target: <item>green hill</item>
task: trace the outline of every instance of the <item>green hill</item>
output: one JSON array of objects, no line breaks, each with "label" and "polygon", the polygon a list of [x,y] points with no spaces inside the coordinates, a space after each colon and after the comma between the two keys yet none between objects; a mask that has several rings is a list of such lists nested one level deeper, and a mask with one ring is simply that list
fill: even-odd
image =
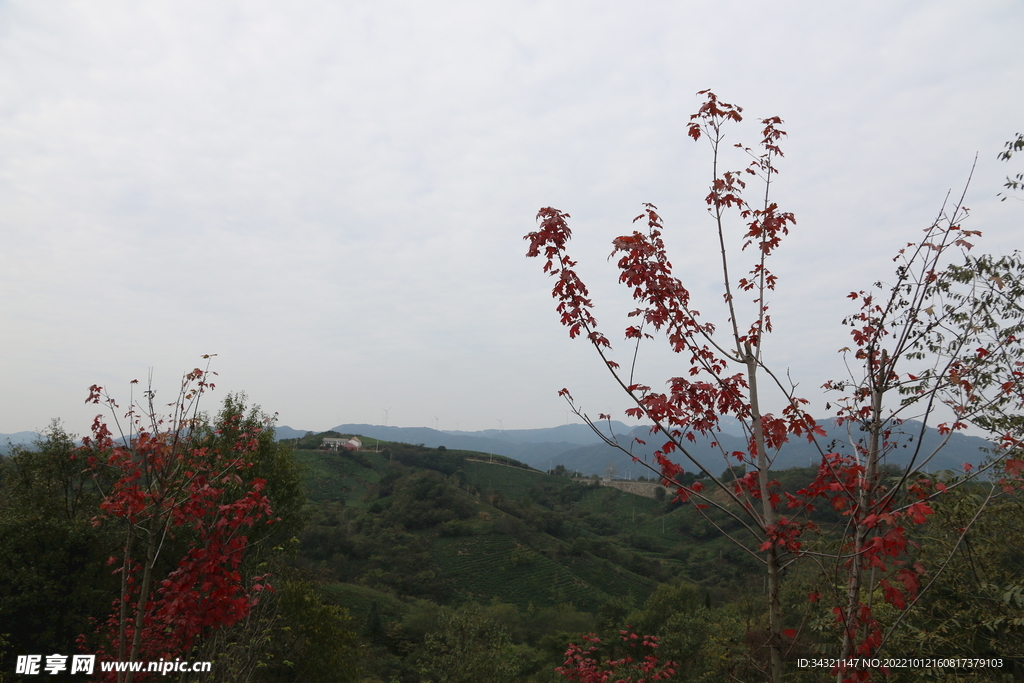
[{"label": "green hill", "polygon": [[[312,503],[310,524],[302,539],[302,562],[332,582],[364,586],[397,596],[435,600],[443,604],[501,601],[525,608],[570,603],[581,609],[595,610],[613,598],[640,605],[661,582],[678,578],[700,583],[710,593],[726,595],[726,587],[749,571],[750,559],[715,534],[713,526],[693,506],[681,506],[600,486],[593,480],[547,475],[506,457],[381,441],[376,451],[297,450]],[[716,523],[730,529],[730,520],[720,513],[711,513]]]},{"label": "green hill", "polygon": [[[376,680],[420,681],[417,664],[430,659],[431,634],[459,623],[498,624],[529,657],[522,661],[523,680],[548,683],[558,680],[552,669],[564,660],[565,646],[584,633],[616,634],[631,623],[665,636],[675,656],[724,657],[732,671],[745,671],[749,658],[743,635],[763,626],[762,599],[758,560],[721,535],[722,530],[742,538],[744,528],[725,511],[675,503],[670,493],[659,498],[637,495],[592,479],[542,473],[508,457],[391,442],[374,443],[374,450],[330,451],[316,449],[321,436],[311,434],[295,443],[310,501],[308,524],[299,538],[296,568],[314,580],[324,598],[348,610],[355,630],[373,647],[372,666]],[[815,474],[808,468],[777,473],[788,489],[806,485]],[[842,522],[837,512],[827,508],[814,514],[823,528]],[[706,644],[685,644],[678,633],[709,634]],[[807,592],[786,599],[801,601]],[[664,603],[678,593],[678,602]]]}]

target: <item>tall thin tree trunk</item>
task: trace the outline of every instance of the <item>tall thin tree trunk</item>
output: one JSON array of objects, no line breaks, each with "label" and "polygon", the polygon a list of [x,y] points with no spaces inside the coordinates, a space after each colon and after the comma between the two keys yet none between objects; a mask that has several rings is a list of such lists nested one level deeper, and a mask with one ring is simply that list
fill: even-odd
[{"label": "tall thin tree trunk", "polygon": [[[121,661],[125,660],[127,611],[130,599],[128,581],[128,576],[130,569],[130,561],[134,535],[134,529],[130,521],[126,520],[127,531],[125,544],[124,557],[121,572],[121,598],[119,608],[119,625],[117,657]],[[117,677],[119,683],[125,678],[119,671]]]},{"label": "tall thin tree trunk", "polygon": [[[888,352],[883,349],[880,354],[880,360],[877,373],[872,380],[871,395],[871,416],[869,426],[868,442],[865,452],[864,471],[857,495],[857,503],[859,508],[855,513],[855,524],[853,555],[851,563],[844,628],[843,646],[841,655],[843,659],[852,658],[854,652],[857,612],[861,603],[861,596],[864,592],[863,575],[860,558],[866,544],[869,528],[860,522],[870,512],[869,508],[872,502],[877,484],[879,460],[882,447],[882,410],[884,390],[887,378]],[[870,593],[875,587],[869,583],[867,589]],[[836,679],[841,682],[842,673]]]},{"label": "tall thin tree trunk", "polygon": [[[158,514],[151,519],[149,528],[147,532],[147,548],[146,557],[135,618],[135,628],[131,650],[128,661],[135,662],[139,653],[147,603],[157,551],[159,531],[161,519]],[[123,683],[133,683],[134,671],[129,671]]]},{"label": "tall thin tree trunk", "polygon": [[[762,504],[762,511],[765,527],[776,523],[776,515],[770,500],[769,481],[769,465],[766,452],[766,446],[760,412],[756,371],[758,363],[751,347],[748,343],[745,349],[754,443],[757,449],[759,486]],[[773,544],[767,554],[767,566],[769,630],[770,680],[774,683],[781,683],[783,679],[782,650],[782,611],[780,598],[781,578],[778,550]]]}]

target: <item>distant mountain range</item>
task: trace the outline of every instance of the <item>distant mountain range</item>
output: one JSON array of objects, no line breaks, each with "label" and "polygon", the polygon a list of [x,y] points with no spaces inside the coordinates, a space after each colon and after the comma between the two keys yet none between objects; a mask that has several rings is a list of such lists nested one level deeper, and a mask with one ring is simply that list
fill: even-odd
[{"label": "distant mountain range", "polygon": [[[646,468],[633,462],[627,455],[603,442],[586,424],[572,424],[543,429],[463,431],[441,431],[425,427],[415,428],[361,424],[341,424],[329,430],[345,434],[355,434],[372,439],[497,454],[514,458],[539,470],[545,471],[560,464],[586,475],[606,473],[611,465],[620,476],[629,473],[633,478],[646,473]],[[991,443],[979,437],[953,434],[946,445],[924,467],[927,471],[960,470],[965,462],[977,466],[986,456]],[[642,460],[653,461],[653,450],[665,440],[651,436],[649,426],[630,427],[618,421],[612,421],[610,434],[627,449],[633,444],[632,452]],[[774,462],[773,469],[787,469],[816,463],[819,456],[817,449],[805,440],[795,439],[783,448]],[[711,447],[711,440],[698,438],[689,448],[690,453],[715,475],[736,462],[725,462],[719,450]],[[906,467],[913,455],[920,423],[909,421],[901,427],[900,447],[890,454],[888,463]],[[745,446],[739,423],[731,419],[723,422],[723,431],[718,441],[727,452],[743,450]],[[834,422],[824,422],[828,437],[819,440],[829,451],[850,452],[846,427],[836,427]],[[24,431],[11,434],[0,434],[0,455],[8,454],[11,445],[29,444],[40,436],[35,431]],[[914,466],[922,468],[922,462],[941,442],[942,438],[934,428],[928,428]],[[302,437],[307,431],[281,426],[276,428],[277,440]],[[676,458],[688,471],[693,469],[681,456]],[[633,443],[635,438],[647,441],[646,446]],[[604,422],[598,426],[607,431],[609,424]]]},{"label": "distant mountain range", "polygon": [[7,434],[0,433],[0,455],[6,455],[10,450],[10,446],[22,445],[31,443],[40,437],[39,433],[32,431],[23,431],[15,433]]},{"label": "distant mountain range", "polygon": [[[469,450],[508,456],[541,470],[546,470],[563,462],[560,458],[565,453],[578,448],[599,444],[601,439],[585,424],[574,424],[545,429],[503,430],[487,430],[474,432],[452,431],[440,431],[429,428],[409,428],[361,424],[341,424],[329,430],[345,434],[356,434],[373,439],[423,445],[434,448],[442,445],[449,449]],[[281,426],[277,431],[277,438],[296,438],[307,433]],[[612,421],[612,429],[615,434],[627,433],[630,428],[621,422]],[[603,468],[603,463],[594,469],[595,473]],[[364,447],[372,447],[372,443],[364,441]]]},{"label": "distant mountain range", "polygon": [[[942,470],[962,471],[963,463],[969,463],[977,467],[987,456],[992,444],[983,438],[956,434],[951,435],[945,446],[937,450],[943,439],[935,429],[929,427],[921,440],[921,448],[916,447],[922,424],[908,421],[894,439],[900,445],[887,455],[886,463],[905,467],[913,462],[915,468],[931,472]],[[587,473],[601,471],[613,463],[621,474],[627,466],[631,468],[633,476],[638,476],[638,468],[625,454],[603,443],[574,448],[562,454],[561,461],[568,469],[579,469]],[[771,467],[778,470],[816,465],[820,462],[820,453],[815,445],[801,438],[794,438],[781,449]],[[734,458],[724,459],[720,449],[711,447],[712,439],[697,437],[695,441],[687,445],[688,452],[710,471],[716,474],[737,463]],[[653,461],[653,451],[666,440],[662,437],[651,436],[648,427],[638,427],[617,441],[628,449],[632,443],[632,453],[643,460]],[[845,426],[837,427],[833,421],[821,424],[829,436],[817,440],[827,452],[853,453],[849,443],[851,437]],[[722,434],[715,438],[726,453],[745,450],[746,442],[742,436]],[[673,459],[690,471],[696,469],[680,454],[674,454]],[[633,444],[633,438],[647,441],[646,445]]]},{"label": "distant mountain range", "polygon": [[[543,471],[560,464],[573,471],[577,470],[586,475],[605,474],[611,465],[619,475],[630,473],[634,478],[646,473],[646,468],[633,462],[627,455],[603,442],[587,425],[579,424],[528,430],[440,431],[429,428],[409,428],[361,424],[341,424],[330,430],[345,434],[356,434],[373,439],[483,452],[509,456]],[[979,464],[987,457],[991,444],[983,438],[954,433],[946,445],[928,461],[923,462],[943,441],[936,429],[927,428],[920,449],[916,449],[921,426],[919,422],[908,421],[900,428],[899,447],[888,455],[887,464],[907,466],[917,451],[914,466],[932,472],[945,469],[961,470],[964,463]],[[630,427],[618,421],[611,421],[611,434],[621,444],[642,460],[653,461],[653,451],[665,440],[651,435],[649,426]],[[802,439],[795,439],[781,449],[773,465],[774,470],[817,464],[820,457],[817,447]],[[718,448],[711,447],[711,440],[699,438],[687,448],[693,457],[716,475],[737,461],[725,462]],[[846,425],[838,428],[832,420],[821,424],[829,435],[818,440],[828,451],[851,452]],[[724,432],[716,440],[727,453],[745,449],[745,442],[739,424],[730,421],[723,424]],[[284,426],[277,429],[278,439],[300,437],[307,433]],[[635,438],[647,441],[646,446],[633,443]],[[680,456],[676,458],[689,471],[684,457]],[[602,429],[608,429],[608,423],[601,423]]]}]

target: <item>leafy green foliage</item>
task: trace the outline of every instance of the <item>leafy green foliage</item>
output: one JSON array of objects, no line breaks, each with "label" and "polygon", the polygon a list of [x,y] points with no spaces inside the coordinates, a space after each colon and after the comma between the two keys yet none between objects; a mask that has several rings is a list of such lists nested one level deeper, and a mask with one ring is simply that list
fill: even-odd
[{"label": "leafy green foliage", "polygon": [[437,629],[426,635],[424,646],[418,660],[425,681],[435,681],[439,683],[477,683],[484,680],[495,683],[514,683],[521,680],[523,664],[519,649],[514,646],[508,633],[497,621],[484,615],[478,606],[468,605],[456,609],[442,608],[438,614]]},{"label": "leafy green foliage", "polygon": [[257,683],[345,683],[359,679],[362,647],[346,610],[325,602],[313,584],[293,578],[286,579],[278,575],[278,586],[273,593],[268,591],[244,620],[228,628],[218,629],[191,654],[192,659],[212,661],[211,672],[196,680],[213,683],[230,680]]},{"label": "leafy green foliage", "polygon": [[106,613],[119,583],[110,573],[105,560],[117,542],[111,530],[92,526],[90,519],[98,509],[102,481],[94,481],[86,469],[84,461],[77,457],[73,436],[66,433],[56,421],[32,447],[16,447],[11,455],[0,459],[0,632],[7,638],[9,657],[0,658],[0,670],[13,671],[13,655],[30,653],[71,651],[77,635],[93,628],[90,619]]},{"label": "leafy green foliage", "polygon": [[[1024,671],[1024,592],[1024,500],[1020,493],[1006,494],[984,483],[960,488],[936,504],[935,518],[924,529],[920,560],[942,569],[929,577],[934,583],[891,636],[895,647],[907,652],[940,652],[949,657],[992,657],[1015,661],[1014,670],[1019,677]],[[965,673],[960,679],[947,670],[918,672],[914,680],[980,680]],[[990,495],[994,496],[983,516],[977,514]],[[989,680],[1002,680],[1002,676],[1010,673],[1010,669],[993,674]],[[911,680],[904,671],[894,681]]]},{"label": "leafy green foliage", "polygon": [[358,679],[360,650],[356,635],[350,627],[350,618],[344,609],[323,602],[311,584],[301,581],[285,583],[281,590],[279,609],[280,622],[269,645],[267,672],[259,677],[268,682],[331,682],[344,683]]},{"label": "leafy green foliage", "polygon": [[[1015,139],[1006,142],[1003,151],[999,153],[998,158],[1001,160],[1007,161],[1011,159],[1014,153],[1024,150],[1024,134],[1018,133]],[[1012,177],[1008,176],[1004,185],[1008,189],[1012,191],[1017,191],[1024,187],[1024,174],[1019,173]],[[1002,193],[999,193],[1003,202],[1008,197]]]},{"label": "leafy green foliage", "polygon": [[[268,425],[268,416],[257,406],[246,407],[247,398],[243,392],[226,395],[216,416],[212,420],[206,419],[197,427],[197,439],[199,446],[211,450],[224,449],[243,434],[255,434],[257,441],[248,459],[247,477],[265,480],[263,492],[272,503],[275,521],[272,525],[256,527],[248,536],[252,547],[280,545],[295,535],[306,523],[305,507],[307,500],[300,473],[300,468],[288,445],[275,441],[272,424]],[[216,430],[213,425],[220,425]]]}]

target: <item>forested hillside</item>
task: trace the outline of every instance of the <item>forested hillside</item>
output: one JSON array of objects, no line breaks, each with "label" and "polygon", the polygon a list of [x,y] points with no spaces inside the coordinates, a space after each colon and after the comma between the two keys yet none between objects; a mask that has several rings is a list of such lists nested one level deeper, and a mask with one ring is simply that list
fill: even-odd
[{"label": "forested hillside", "polygon": [[[742,526],[726,512],[680,503],[671,492],[645,498],[605,486],[595,479],[540,472],[508,457],[384,441],[358,451],[320,449],[323,437],[363,436],[331,432],[277,443],[265,429],[253,458],[266,477],[269,502],[280,519],[272,533],[252,542],[239,570],[269,586],[246,619],[225,627],[201,629],[188,658],[213,660],[212,681],[344,681],[425,683],[429,681],[560,681],[567,646],[592,633],[601,638],[599,657],[620,657],[619,631],[660,637],[659,658],[677,663],[676,681],[759,680],[765,668],[763,586],[756,580],[758,560],[723,537],[722,531],[743,536]],[[55,429],[31,448],[20,448],[0,463],[0,634],[5,640],[1,670],[11,681],[15,655],[34,652],[74,652],[78,640],[90,652],[103,647],[103,623],[120,581],[106,561],[119,544],[117,526],[93,524],[107,483],[83,467],[73,438]],[[1022,611],[1019,586],[1024,585],[1019,498],[1004,495],[986,525],[978,527],[967,549],[923,526],[915,537],[922,558],[954,558],[893,637],[904,653],[1019,655]],[[787,664],[792,680],[817,680],[816,672],[795,667],[797,658],[835,651],[830,615],[805,600],[809,592],[825,590],[811,562],[792,566],[787,576],[785,598],[792,636]],[[810,514],[822,530],[814,543],[831,544],[831,530],[845,523],[841,511],[825,508]],[[811,467],[776,473],[788,489],[804,487],[815,477]],[[225,413],[242,415],[253,428],[260,418],[229,400]],[[935,513],[952,519],[961,514],[954,499]],[[174,541],[171,553],[180,553],[189,540],[188,533]],[[897,672],[894,680],[919,680],[919,673]],[[984,493],[978,485],[959,496],[964,500]],[[989,672],[989,680],[1002,680],[1003,672]]]}]

